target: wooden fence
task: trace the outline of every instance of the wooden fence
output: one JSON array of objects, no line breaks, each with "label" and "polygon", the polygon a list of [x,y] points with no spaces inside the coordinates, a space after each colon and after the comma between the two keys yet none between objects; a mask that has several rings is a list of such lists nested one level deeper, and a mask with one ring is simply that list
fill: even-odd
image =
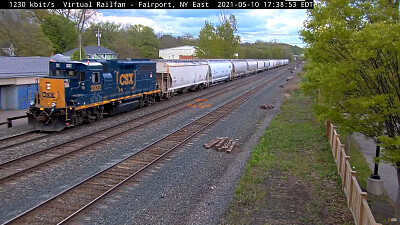
[{"label": "wooden fence", "polygon": [[348,207],[349,207],[353,215],[354,219],[356,225],[381,225],[378,223],[376,223],[367,202],[367,193],[362,191],[356,178],[356,171],[353,171],[349,161],[350,157],[346,155],[344,147],[340,140],[340,136],[337,132],[334,125],[328,120],[325,122],[327,135],[329,139],[332,150],[333,155],[338,168],[338,172],[342,180],[342,187],[347,198]]}]

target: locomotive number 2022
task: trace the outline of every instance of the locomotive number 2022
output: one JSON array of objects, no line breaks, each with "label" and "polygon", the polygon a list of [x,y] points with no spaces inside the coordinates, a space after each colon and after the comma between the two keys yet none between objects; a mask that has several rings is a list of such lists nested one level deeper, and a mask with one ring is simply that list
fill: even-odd
[{"label": "locomotive number 2022", "polygon": [[102,88],[100,84],[96,84],[98,85],[91,85],[91,92],[100,91],[102,90]]}]

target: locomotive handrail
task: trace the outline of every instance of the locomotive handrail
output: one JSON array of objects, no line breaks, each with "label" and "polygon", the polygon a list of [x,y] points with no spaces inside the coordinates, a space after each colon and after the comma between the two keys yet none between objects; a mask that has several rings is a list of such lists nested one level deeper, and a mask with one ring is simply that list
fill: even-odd
[{"label": "locomotive handrail", "polygon": [[22,119],[23,118],[27,117],[27,115],[22,115],[24,116],[20,116],[7,118],[7,121],[6,122],[2,122],[1,121],[0,126],[8,124],[7,125],[7,127],[10,128],[12,127],[12,120]]}]

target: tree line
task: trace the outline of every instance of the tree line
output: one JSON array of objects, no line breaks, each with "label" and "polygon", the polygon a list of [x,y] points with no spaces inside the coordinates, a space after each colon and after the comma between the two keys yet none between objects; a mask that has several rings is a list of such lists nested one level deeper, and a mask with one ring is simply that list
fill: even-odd
[{"label": "tree line", "polygon": [[308,12],[309,16],[301,33],[302,37],[307,44],[305,54],[307,61],[305,80],[302,87],[307,93],[315,95],[316,99],[315,113],[322,119],[330,118],[333,122],[339,125],[340,129],[352,132],[360,132],[373,139],[379,146],[384,148],[383,153],[378,159],[392,163],[398,170],[398,174],[400,179],[400,46],[399,1],[375,0],[358,1],[354,0],[323,0],[315,3],[314,9]]},{"label": "tree line", "polygon": [[196,46],[196,57],[205,58],[293,58],[293,54],[302,54],[302,49],[297,47],[275,42],[240,43],[240,37],[237,33],[237,22],[234,15],[221,11],[218,17],[220,23],[215,25],[207,21],[200,31],[198,39],[189,34],[176,37],[169,34],[156,33],[151,27],[140,25],[123,25],[111,22],[97,22],[95,16],[98,10],[86,9],[28,10],[1,10],[0,12],[0,48],[8,48],[12,43],[16,56],[48,56],[65,52],[78,47],[80,42],[82,46],[97,45],[96,32],[101,33],[100,45],[116,52],[119,58],[158,58],[158,49],[189,45]]}]

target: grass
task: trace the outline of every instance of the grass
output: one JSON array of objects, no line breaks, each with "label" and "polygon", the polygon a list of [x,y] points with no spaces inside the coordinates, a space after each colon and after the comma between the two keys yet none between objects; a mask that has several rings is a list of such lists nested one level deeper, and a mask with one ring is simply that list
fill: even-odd
[{"label": "grass", "polygon": [[350,154],[349,152],[350,160],[350,164],[353,168],[353,170],[357,171],[357,172],[356,176],[359,184],[362,189],[366,190],[367,184],[367,178],[371,176],[372,172],[369,166],[364,157],[354,142],[352,142],[350,148]]},{"label": "grass", "polygon": [[340,179],[336,173],[336,166],[328,142],[323,124],[314,120],[311,108],[312,100],[293,87],[292,93],[284,102],[281,107],[281,114],[276,116],[253,151],[246,170],[236,190],[234,200],[228,213],[222,220],[222,224],[268,224],[272,223],[321,224],[352,224],[353,219],[346,205],[346,201],[340,187]]},{"label": "grass", "polygon": [[[350,156],[350,164],[355,171],[357,172],[356,176],[359,184],[362,189],[366,190],[368,176],[369,178],[372,173],[372,172],[367,162],[358,147],[355,142],[351,139],[350,143],[350,147],[348,155]],[[340,137],[342,143],[347,144],[348,133],[344,132],[340,132],[341,136]]]}]

